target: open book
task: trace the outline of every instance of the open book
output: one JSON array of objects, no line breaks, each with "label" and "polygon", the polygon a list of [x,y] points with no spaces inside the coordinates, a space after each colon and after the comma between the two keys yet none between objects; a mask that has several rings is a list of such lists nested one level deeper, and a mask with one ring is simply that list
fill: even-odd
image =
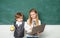
[{"label": "open book", "polygon": [[32,32],[29,34],[36,34],[38,31],[40,33],[44,31],[45,25],[46,24],[41,24],[43,25],[39,25],[35,27],[33,27]]}]

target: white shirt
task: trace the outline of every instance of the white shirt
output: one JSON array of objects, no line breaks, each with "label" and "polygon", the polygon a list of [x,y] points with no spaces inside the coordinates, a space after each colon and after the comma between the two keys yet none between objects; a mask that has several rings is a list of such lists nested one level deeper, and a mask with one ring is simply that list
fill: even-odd
[{"label": "white shirt", "polygon": [[[33,23],[31,26],[26,23],[28,22],[25,22],[25,26],[24,27],[26,32],[27,30],[27,33],[29,33],[33,30],[30,30],[30,28],[33,27]],[[41,25],[41,21],[39,19],[38,22],[39,20],[39,25]]]},{"label": "white shirt", "polygon": [[21,22],[15,21],[17,22],[15,23],[19,26],[23,23]]},{"label": "white shirt", "polygon": [[[32,32],[32,30],[30,28],[34,26],[32,24],[31,26],[27,24],[27,23],[26,21],[24,26],[26,33],[28,33]],[[40,37],[37,35],[38,36],[34,36],[27,34],[26,34],[26,36],[33,37]],[[39,19],[38,22],[39,20],[39,25],[41,25],[41,21]]]}]

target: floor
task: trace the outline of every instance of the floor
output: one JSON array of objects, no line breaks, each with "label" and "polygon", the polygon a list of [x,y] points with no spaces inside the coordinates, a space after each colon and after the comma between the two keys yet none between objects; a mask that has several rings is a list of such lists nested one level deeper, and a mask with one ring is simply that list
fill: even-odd
[{"label": "floor", "polygon": [[[46,25],[44,32],[41,33],[39,38],[60,38],[60,25]],[[10,31],[10,26],[12,25],[0,25],[0,38],[14,38],[13,33],[15,33]],[[25,38],[25,37],[24,36],[24,38]]]}]

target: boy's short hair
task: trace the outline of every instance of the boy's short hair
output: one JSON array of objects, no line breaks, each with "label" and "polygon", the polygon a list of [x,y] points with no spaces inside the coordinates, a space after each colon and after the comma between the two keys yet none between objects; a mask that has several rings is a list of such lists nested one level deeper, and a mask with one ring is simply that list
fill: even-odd
[{"label": "boy's short hair", "polygon": [[21,12],[17,12],[17,14],[15,16],[16,19],[24,16]]}]

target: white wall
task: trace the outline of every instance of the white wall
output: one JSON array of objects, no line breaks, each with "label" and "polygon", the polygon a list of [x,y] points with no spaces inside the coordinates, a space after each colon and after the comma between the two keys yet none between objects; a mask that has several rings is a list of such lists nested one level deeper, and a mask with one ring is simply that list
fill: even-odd
[{"label": "white wall", "polygon": [[[44,32],[40,34],[40,38],[60,38],[60,25],[46,25]],[[0,25],[0,38],[15,38],[13,36],[13,32],[10,31],[10,26],[12,25]]]}]

